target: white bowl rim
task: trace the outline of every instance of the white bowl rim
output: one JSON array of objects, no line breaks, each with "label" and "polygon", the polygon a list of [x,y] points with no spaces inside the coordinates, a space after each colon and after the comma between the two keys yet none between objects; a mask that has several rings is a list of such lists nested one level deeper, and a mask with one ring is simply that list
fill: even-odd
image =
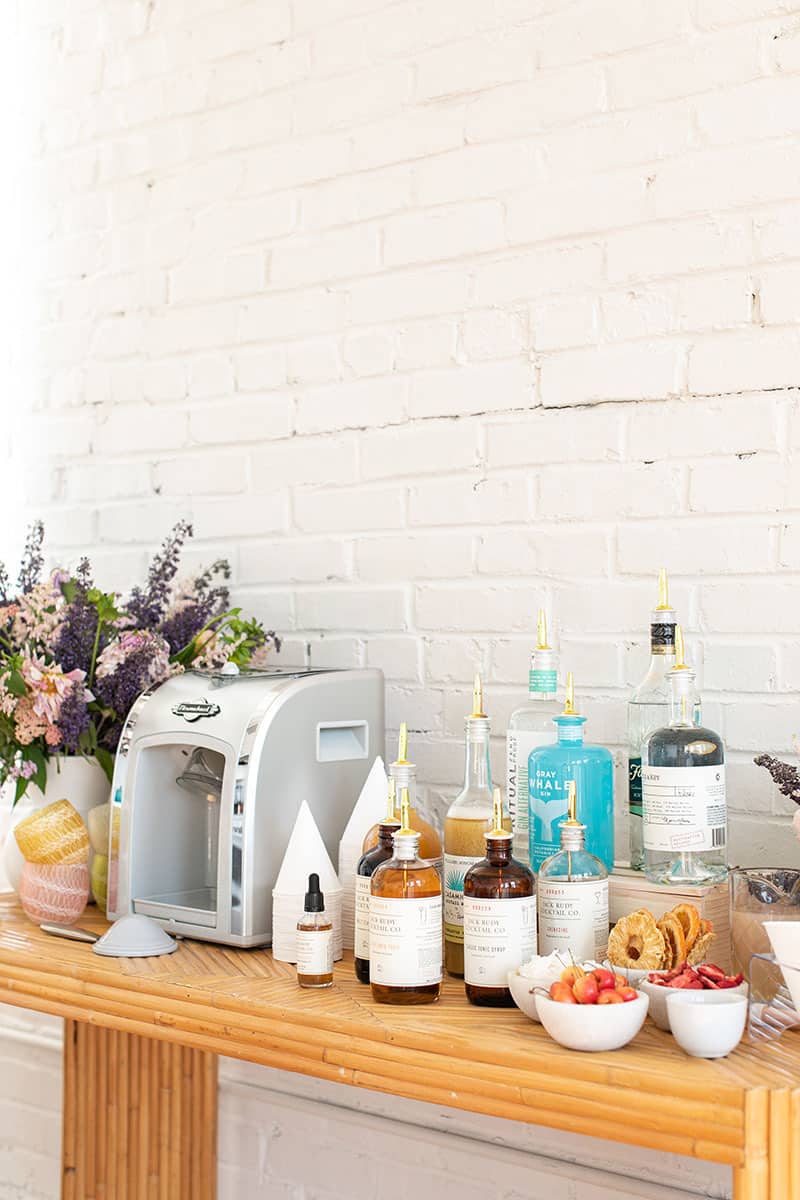
[{"label": "white bowl rim", "polygon": [[705,989],[701,991],[696,989],[663,989],[669,993],[666,997],[668,1008],[672,1000],[692,1005],[697,1005],[703,1002],[721,1006],[728,1005],[742,1006],[748,1003],[747,993],[738,990],[742,986],[738,984],[736,988],[722,989]]}]

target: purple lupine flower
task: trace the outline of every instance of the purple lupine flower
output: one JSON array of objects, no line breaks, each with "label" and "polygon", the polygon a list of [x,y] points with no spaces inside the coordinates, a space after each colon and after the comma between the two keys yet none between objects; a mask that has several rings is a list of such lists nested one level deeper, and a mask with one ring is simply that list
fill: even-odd
[{"label": "purple lupine flower", "polygon": [[[89,671],[97,628],[98,614],[96,607],[86,597],[93,584],[88,560],[84,558],[79,565],[75,578],[77,586],[75,597],[64,611],[60,628],[53,646],[54,657],[60,662],[66,671],[78,668]],[[101,639],[100,650],[104,647],[105,639]]]},{"label": "purple lupine flower", "polygon": [[87,730],[90,720],[90,716],[86,699],[86,688],[80,683],[75,683],[62,701],[57,724],[61,734],[63,748],[67,751],[73,753],[78,750],[81,735]]},{"label": "purple lupine flower", "polygon": [[212,611],[207,603],[190,603],[179,609],[167,617],[160,628],[160,632],[167,642],[169,646],[171,654],[176,654],[190,643],[205,625],[209,619]]},{"label": "purple lupine flower", "polygon": [[125,607],[138,628],[151,630],[157,628],[165,612],[169,598],[170,586],[177,572],[181,553],[186,538],[193,536],[193,528],[189,522],[178,521],[163,543],[160,552],[153,557],[148,573],[148,581],[145,589],[134,588]]},{"label": "purple lupine flower", "polygon": [[26,539],[18,577],[19,592],[28,593],[40,580],[44,560],[41,551],[44,535],[44,523],[40,520],[35,522],[29,527]]},{"label": "purple lupine flower", "polygon": [[94,687],[97,697],[103,704],[122,716],[127,714],[138,695],[149,686],[162,681],[170,675],[169,648],[161,636],[148,631],[124,632],[106,648],[98,660]]}]

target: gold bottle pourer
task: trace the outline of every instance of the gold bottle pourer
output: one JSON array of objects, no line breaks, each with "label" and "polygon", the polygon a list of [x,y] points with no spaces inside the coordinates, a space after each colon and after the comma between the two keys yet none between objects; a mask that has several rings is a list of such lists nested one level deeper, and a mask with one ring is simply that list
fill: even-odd
[{"label": "gold bottle pourer", "polygon": [[398,755],[394,765],[409,765],[408,752],[408,730],[406,722],[402,722],[399,729],[398,748]]},{"label": "gold bottle pourer", "polygon": [[566,679],[566,692],[565,705],[562,716],[577,716],[574,703],[574,681],[572,672],[568,672]]},{"label": "gold bottle pourer", "polygon": [[483,710],[483,688],[480,674],[476,673],[474,677],[473,690],[473,710],[471,714],[471,718],[486,718],[486,714]]},{"label": "gold bottle pourer", "polygon": [[410,827],[410,809],[408,788],[403,787],[401,790],[401,814],[400,819],[401,823],[400,827],[396,832],[396,836],[408,836],[415,835],[417,831]]},{"label": "gold bottle pourer", "polygon": [[496,786],[493,789],[493,809],[492,828],[485,835],[486,838],[497,839],[512,839],[512,833],[503,826],[503,805],[500,787]]},{"label": "gold bottle pourer", "polygon": [[396,799],[396,783],[393,777],[390,777],[388,781],[387,808],[384,824],[394,824],[397,822]]},{"label": "gold bottle pourer", "polygon": [[661,567],[659,573],[659,601],[655,611],[672,611],[669,599],[668,573],[666,567]]},{"label": "gold bottle pourer", "polygon": [[541,607],[538,611],[537,632],[537,636],[538,640],[536,649],[540,651],[545,651],[553,649],[549,645],[547,639],[547,625],[545,609]]},{"label": "gold bottle pourer", "polygon": [[679,624],[675,626],[675,662],[673,670],[678,671],[690,670],[690,667],[685,660],[685,646],[682,628]]}]

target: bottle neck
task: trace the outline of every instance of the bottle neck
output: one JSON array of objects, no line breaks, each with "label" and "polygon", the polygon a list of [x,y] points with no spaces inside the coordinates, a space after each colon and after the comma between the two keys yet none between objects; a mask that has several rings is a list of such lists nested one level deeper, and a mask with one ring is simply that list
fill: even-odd
[{"label": "bottle neck", "polygon": [[681,727],[690,727],[696,724],[697,699],[695,694],[693,678],[676,680],[673,675],[670,703],[670,726]]},{"label": "bottle neck", "polygon": [[585,836],[586,826],[580,823],[573,825],[562,823],[560,827],[560,845],[562,850],[567,851],[572,851],[583,850],[585,847]]},{"label": "bottle neck", "polygon": [[581,716],[562,716],[554,718],[558,731],[558,743],[563,744],[579,745],[583,743],[584,737],[583,727],[586,719]]},{"label": "bottle neck", "polygon": [[663,660],[664,656],[671,657],[674,661],[675,653],[675,634],[676,624],[673,612],[661,615],[656,611],[651,618],[650,633],[651,659]]},{"label": "bottle neck", "polygon": [[392,851],[394,843],[394,835],[399,827],[398,822],[392,824],[386,823],[379,824],[378,829],[378,844],[382,849]]},{"label": "bottle neck", "polygon": [[465,767],[464,791],[477,790],[487,790],[491,796],[492,788],[490,745],[490,722],[488,718],[477,718],[469,717],[466,722]]},{"label": "bottle neck", "polygon": [[390,775],[395,781],[399,808],[399,800],[403,788],[408,789],[409,805],[412,811],[415,807],[416,795],[416,764],[395,762],[390,765],[389,771]]},{"label": "bottle neck", "polygon": [[529,676],[529,697],[534,700],[554,700],[557,689],[557,670],[558,662],[556,654],[551,650],[537,650],[532,653],[531,658]]},{"label": "bottle neck", "polygon": [[496,866],[508,865],[512,858],[512,840],[510,837],[496,838],[491,838],[487,837],[486,859],[491,865]]},{"label": "bottle neck", "polygon": [[406,862],[417,860],[420,840],[420,835],[416,832],[409,834],[400,834],[396,832],[393,839],[393,848],[395,860]]}]

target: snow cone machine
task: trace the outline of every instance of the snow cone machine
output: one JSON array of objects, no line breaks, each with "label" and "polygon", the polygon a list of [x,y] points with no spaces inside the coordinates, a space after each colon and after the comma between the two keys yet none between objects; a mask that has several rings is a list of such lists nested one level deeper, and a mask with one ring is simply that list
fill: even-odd
[{"label": "snow cone machine", "polygon": [[384,752],[384,682],[378,670],[264,670],[240,672],[231,664],[218,672],[189,670],[142,694],[130,712],[117,751],[112,788],[109,860],[108,915],[111,920],[130,913],[144,913],[177,935],[245,947],[268,944],[271,940],[272,891],[301,802],[307,800],[332,860],[336,864],[339,840],[375,756]]}]

